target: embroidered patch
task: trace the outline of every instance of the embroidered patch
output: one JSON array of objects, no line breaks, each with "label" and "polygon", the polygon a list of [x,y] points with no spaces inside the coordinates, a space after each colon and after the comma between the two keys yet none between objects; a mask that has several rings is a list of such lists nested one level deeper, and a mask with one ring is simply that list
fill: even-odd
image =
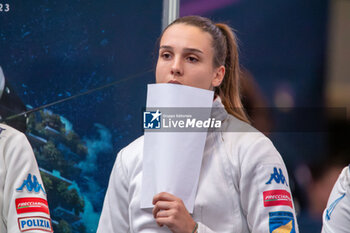
[{"label": "embroidered patch", "polygon": [[0,127],[0,133],[1,135],[2,131],[7,130],[5,129]]},{"label": "embroidered patch", "polygon": [[49,215],[49,211],[48,204],[46,200],[41,198],[31,198],[28,197],[24,198],[19,198],[15,200],[17,214],[27,213],[34,212],[40,212],[45,213]]},{"label": "embroidered patch", "polygon": [[[1,135],[3,131],[7,130],[5,128],[1,128],[0,126],[0,139],[4,136],[2,135]],[[0,70],[1,72],[1,67]]]},{"label": "embroidered patch", "polygon": [[295,225],[293,213],[285,211],[278,211],[276,212],[270,212],[269,215],[269,232],[272,233],[295,233]]},{"label": "embroidered patch", "polygon": [[24,188],[26,188],[28,192],[30,192],[34,191],[35,193],[39,193],[41,190],[45,195],[46,193],[43,187],[38,181],[37,177],[34,174],[32,180],[32,175],[29,173],[27,177],[27,179],[23,180],[23,181],[22,185],[18,188],[17,187],[16,191],[23,191]]},{"label": "embroidered patch", "polygon": [[287,181],[284,175],[283,174],[282,170],[281,168],[277,169],[277,167],[274,167],[269,179],[266,183],[267,184],[271,184],[273,181],[277,183],[278,184],[286,184],[284,185],[288,186]]},{"label": "embroidered patch", "polygon": [[293,208],[292,202],[291,195],[288,191],[284,190],[268,190],[270,191],[265,191],[263,192],[263,196],[264,206],[267,207],[284,205]]},{"label": "embroidered patch", "polygon": [[39,216],[29,216],[31,217],[26,217],[18,218],[18,223],[20,231],[22,232],[34,230],[40,230],[48,232],[53,232],[51,222],[52,221],[48,218],[43,217]]}]

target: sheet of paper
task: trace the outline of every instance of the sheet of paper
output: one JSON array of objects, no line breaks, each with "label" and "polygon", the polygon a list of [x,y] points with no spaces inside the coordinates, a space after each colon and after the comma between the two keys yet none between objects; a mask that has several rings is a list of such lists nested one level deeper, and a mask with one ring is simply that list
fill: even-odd
[{"label": "sheet of paper", "polygon": [[[162,192],[168,192],[182,199],[188,211],[192,214],[194,206],[194,202],[197,189],[207,132],[173,132],[145,132],[144,137],[143,174],[141,196],[141,208],[153,208],[152,200],[155,194]],[[213,91],[173,84],[148,84],[147,103],[147,108],[203,108],[207,109],[205,118],[209,118],[213,100]]]}]

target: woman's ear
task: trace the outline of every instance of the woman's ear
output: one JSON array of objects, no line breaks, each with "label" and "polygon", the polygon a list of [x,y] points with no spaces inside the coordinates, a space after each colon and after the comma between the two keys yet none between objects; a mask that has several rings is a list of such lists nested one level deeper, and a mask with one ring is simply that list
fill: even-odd
[{"label": "woman's ear", "polygon": [[214,87],[218,87],[222,82],[225,75],[225,68],[222,64],[220,67],[216,68],[216,72],[214,73],[214,77],[212,81],[212,86]]}]

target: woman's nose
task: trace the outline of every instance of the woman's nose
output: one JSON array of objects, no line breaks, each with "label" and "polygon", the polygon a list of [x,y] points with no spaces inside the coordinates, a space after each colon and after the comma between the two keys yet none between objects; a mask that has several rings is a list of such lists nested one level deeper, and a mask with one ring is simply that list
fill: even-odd
[{"label": "woman's nose", "polygon": [[173,61],[173,63],[171,69],[171,74],[175,76],[179,76],[183,75],[183,68],[182,63],[180,58],[175,58]]}]

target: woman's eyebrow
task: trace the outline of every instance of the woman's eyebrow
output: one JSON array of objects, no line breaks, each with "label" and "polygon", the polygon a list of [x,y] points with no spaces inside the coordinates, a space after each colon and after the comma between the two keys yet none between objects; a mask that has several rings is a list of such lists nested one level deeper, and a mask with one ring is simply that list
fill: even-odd
[{"label": "woman's eyebrow", "polygon": [[189,53],[199,53],[203,54],[203,52],[201,50],[193,48],[184,48],[183,51]]},{"label": "woman's eyebrow", "polygon": [[[183,51],[187,53],[199,53],[203,54],[203,52],[201,50],[193,48],[184,48]],[[161,49],[173,50],[173,47],[171,46],[165,45],[163,45],[158,48]]]},{"label": "woman's eyebrow", "polygon": [[173,48],[171,46],[163,45],[158,48],[160,49],[164,49],[173,50]]}]

